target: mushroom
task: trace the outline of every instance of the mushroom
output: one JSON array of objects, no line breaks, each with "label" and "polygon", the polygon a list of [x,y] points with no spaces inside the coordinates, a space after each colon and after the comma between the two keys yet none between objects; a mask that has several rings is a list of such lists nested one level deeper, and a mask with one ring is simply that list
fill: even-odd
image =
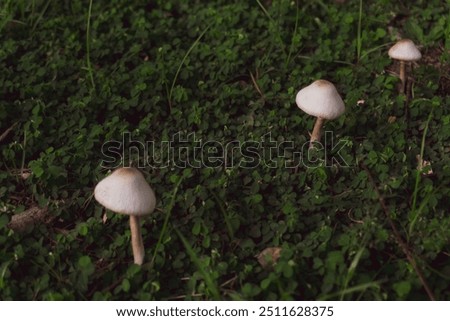
[{"label": "mushroom", "polygon": [[406,95],[406,68],[405,64],[410,62],[419,60],[422,56],[419,50],[411,40],[407,39],[400,40],[394,45],[389,49],[388,54],[391,58],[400,61],[400,78],[402,87],[401,88],[401,92]]},{"label": "mushroom", "polygon": [[320,141],[322,126],[325,120],[332,120],[343,114],[345,110],[345,106],[343,101],[333,84],[329,81],[320,79],[313,82],[313,83],[299,91],[296,96],[296,103],[298,107],[308,114],[317,117],[312,134],[311,135],[309,148],[312,148],[314,141]]},{"label": "mushroom", "polygon": [[130,215],[130,220],[131,240],[134,259],[134,263],[138,265],[142,265],[144,257],[144,249],[140,227],[140,217],[154,212],[156,201],[155,194],[150,186],[146,181],[142,173],[136,168],[128,167],[130,168],[120,168],[116,170],[110,175],[99,182],[95,188],[94,193],[95,199],[106,208],[117,213],[121,214]]}]

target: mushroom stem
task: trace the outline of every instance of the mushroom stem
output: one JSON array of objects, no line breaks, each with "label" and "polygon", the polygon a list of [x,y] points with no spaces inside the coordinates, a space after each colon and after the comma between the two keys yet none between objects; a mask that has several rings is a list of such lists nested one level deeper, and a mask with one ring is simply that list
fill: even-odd
[{"label": "mushroom stem", "polygon": [[399,74],[401,82],[401,93],[406,94],[406,66],[405,61],[400,60],[400,70]]},{"label": "mushroom stem", "polygon": [[135,215],[130,215],[130,220],[131,240],[134,259],[134,263],[138,265],[142,265],[144,258],[144,248],[141,233],[140,223],[140,219],[139,216]]},{"label": "mushroom stem", "polygon": [[310,143],[309,147],[310,149],[314,147],[313,143],[315,142],[313,141],[320,141],[321,135],[321,129],[323,125],[324,121],[324,119],[325,118],[317,117],[312,134],[311,133]]}]

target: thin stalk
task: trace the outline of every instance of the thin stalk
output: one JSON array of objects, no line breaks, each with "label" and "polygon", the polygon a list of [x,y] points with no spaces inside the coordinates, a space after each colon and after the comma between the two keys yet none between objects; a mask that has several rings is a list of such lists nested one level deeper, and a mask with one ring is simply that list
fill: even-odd
[{"label": "thin stalk", "polygon": [[268,19],[273,23],[274,23],[274,20],[273,19],[262,3],[261,4],[260,0],[256,0],[257,3]]},{"label": "thin stalk", "polygon": [[[418,218],[421,211],[420,210],[416,210],[417,198],[417,197],[421,175],[421,170],[418,169],[416,172],[416,177],[412,203],[411,214],[412,212],[412,218],[409,225],[409,237],[413,231],[416,222]],[[427,121],[426,121],[422,137],[420,153],[420,158],[419,162],[423,160],[424,150],[427,132],[428,132],[429,124],[433,115],[433,112],[434,108],[432,108],[429,114]]]},{"label": "thin stalk", "polygon": [[34,22],[32,28],[33,33],[42,19],[49,6],[52,1],[53,0],[48,0],[46,4],[42,11],[40,13],[36,20]]},{"label": "thin stalk", "polygon": [[362,12],[363,2],[364,1],[360,0],[359,7],[359,15],[357,33],[357,61],[359,61],[361,57],[362,39],[362,34],[361,30],[362,26]]},{"label": "thin stalk", "polygon": [[27,138],[27,131],[25,128],[24,133],[24,135],[23,148],[21,164],[21,168],[20,172],[21,178],[23,178],[23,174],[25,163],[26,150]]},{"label": "thin stalk", "polygon": [[10,1],[8,1],[4,4],[3,8],[0,7],[0,30],[1,32],[6,25],[12,18],[13,15],[10,8]]},{"label": "thin stalk", "polygon": [[348,271],[344,281],[344,285],[341,293],[340,300],[344,300],[345,295],[347,288],[348,290],[348,285],[353,277],[355,271],[360,261],[362,255],[365,249],[366,244],[365,237],[364,238],[364,239],[358,251],[355,255],[348,269]]},{"label": "thin stalk", "polygon": [[283,53],[286,55],[285,45],[279,31],[279,23],[275,21],[267,10],[261,2],[260,0],[256,0],[257,3],[263,12],[269,20],[269,22],[275,26],[277,30],[277,32],[275,36],[279,39],[278,40],[282,46]]},{"label": "thin stalk", "polygon": [[11,259],[3,264],[3,267],[1,271],[0,272],[0,288],[3,288],[6,282],[8,282],[7,280],[5,283],[5,277],[8,267],[11,263]]},{"label": "thin stalk", "polygon": [[189,243],[181,233],[178,229],[174,228],[175,231],[182,242],[186,250],[194,264],[196,265],[206,284],[209,291],[214,299],[215,300],[221,300],[220,292],[216,283],[211,274],[205,269],[204,265],[200,260],[193,249]]},{"label": "thin stalk", "polygon": [[177,194],[180,185],[184,178],[184,176],[181,176],[180,178],[173,189],[172,195],[170,201],[170,202],[166,210],[166,213],[163,225],[153,254],[152,258],[150,262],[150,269],[153,267],[155,259],[162,242],[167,230],[169,221],[172,211],[172,209],[175,203],[175,198]]},{"label": "thin stalk", "polygon": [[9,134],[19,123],[20,122],[16,122],[7,129],[0,135],[0,142],[2,142]]},{"label": "thin stalk", "polygon": [[396,240],[407,259],[413,268],[420,282],[424,288],[430,300],[436,300],[433,292],[427,282],[419,266],[418,266],[413,254],[403,239],[390,216],[390,212],[374,180],[372,175],[369,170],[365,165],[361,163],[360,165],[365,171],[372,185],[377,196],[382,209],[389,224]]},{"label": "thin stalk", "polygon": [[231,240],[235,239],[234,238],[234,231],[231,223],[230,218],[222,203],[222,202],[216,194],[211,190],[210,192],[213,197],[215,200],[224,218],[224,219],[227,229],[230,239]]},{"label": "thin stalk", "polygon": [[328,294],[319,297],[318,300],[320,301],[329,300],[332,298],[337,297],[341,297],[351,293],[357,292],[361,292],[365,291],[370,288],[372,288],[379,289],[380,287],[379,282],[369,282],[361,284],[348,288],[347,288],[336,293]]},{"label": "thin stalk", "polygon": [[186,60],[192,51],[198,44],[203,37],[211,26],[212,24],[211,22],[197,38],[188,50],[182,59],[182,60],[178,67],[175,75],[172,82],[171,87],[169,91],[168,96],[169,110],[171,110],[172,106],[172,96],[175,85],[182,67],[184,64]]},{"label": "thin stalk", "polygon": [[92,89],[90,90],[95,90],[95,86],[94,81],[92,69],[90,58],[90,39],[91,41],[90,34],[90,28],[91,24],[90,23],[92,11],[92,8],[93,0],[90,0],[88,11],[87,21],[86,34],[86,58],[87,68],[89,76]]},{"label": "thin stalk", "polygon": [[[340,60],[333,60],[333,63],[345,65],[352,66],[354,66],[354,64],[352,63]],[[313,59],[312,57],[304,55],[298,55],[294,57],[297,58],[310,60]],[[321,59],[314,57],[314,61],[315,60],[319,62],[328,62],[327,60],[323,59]]]},{"label": "thin stalk", "polygon": [[296,3],[296,18],[295,22],[294,31],[291,42],[291,46],[290,46],[288,55],[285,64],[286,69],[289,64],[293,50],[294,44],[294,40],[297,34],[298,25],[299,17],[299,13],[298,0]]},{"label": "thin stalk", "polygon": [[378,50],[383,48],[386,47],[390,46],[390,44],[383,44],[378,46],[377,46],[368,50],[364,50],[366,51],[360,56],[360,60],[364,58],[373,52],[378,51]]}]

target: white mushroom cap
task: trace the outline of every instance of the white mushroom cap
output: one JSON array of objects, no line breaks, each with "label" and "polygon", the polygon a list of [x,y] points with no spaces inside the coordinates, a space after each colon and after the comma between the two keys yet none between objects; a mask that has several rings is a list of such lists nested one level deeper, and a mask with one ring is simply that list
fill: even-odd
[{"label": "white mushroom cap", "polygon": [[116,170],[110,175],[99,182],[95,188],[94,193],[95,199],[106,208],[120,214],[135,215],[144,215],[152,213],[156,204],[156,200],[154,192],[146,181],[142,173],[135,168],[120,168]]},{"label": "white mushroom cap", "polygon": [[388,54],[391,58],[404,61],[414,61],[419,60],[422,56],[420,52],[413,42],[414,41],[412,41],[408,39],[402,39],[389,49]]},{"label": "white mushroom cap", "polygon": [[337,118],[345,112],[345,106],[343,101],[333,84],[326,80],[317,80],[299,91],[296,96],[296,102],[298,107],[308,114],[317,117],[330,120]]}]

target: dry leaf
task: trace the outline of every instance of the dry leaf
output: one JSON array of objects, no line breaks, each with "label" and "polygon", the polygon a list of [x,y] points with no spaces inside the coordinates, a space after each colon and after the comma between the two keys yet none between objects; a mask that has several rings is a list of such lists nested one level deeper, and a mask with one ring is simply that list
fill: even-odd
[{"label": "dry leaf", "polygon": [[11,217],[11,219],[8,225],[9,228],[17,232],[25,231],[28,227],[33,226],[40,223],[45,223],[49,218],[48,211],[48,207],[41,208],[37,206],[34,206],[21,213],[15,214]]},{"label": "dry leaf", "polygon": [[278,247],[268,247],[258,254],[256,257],[258,261],[263,268],[268,269],[272,268],[276,263],[280,257],[282,248]]},{"label": "dry leaf", "polygon": [[396,121],[396,117],[394,116],[389,116],[388,121],[388,123],[392,124],[393,123]]}]

